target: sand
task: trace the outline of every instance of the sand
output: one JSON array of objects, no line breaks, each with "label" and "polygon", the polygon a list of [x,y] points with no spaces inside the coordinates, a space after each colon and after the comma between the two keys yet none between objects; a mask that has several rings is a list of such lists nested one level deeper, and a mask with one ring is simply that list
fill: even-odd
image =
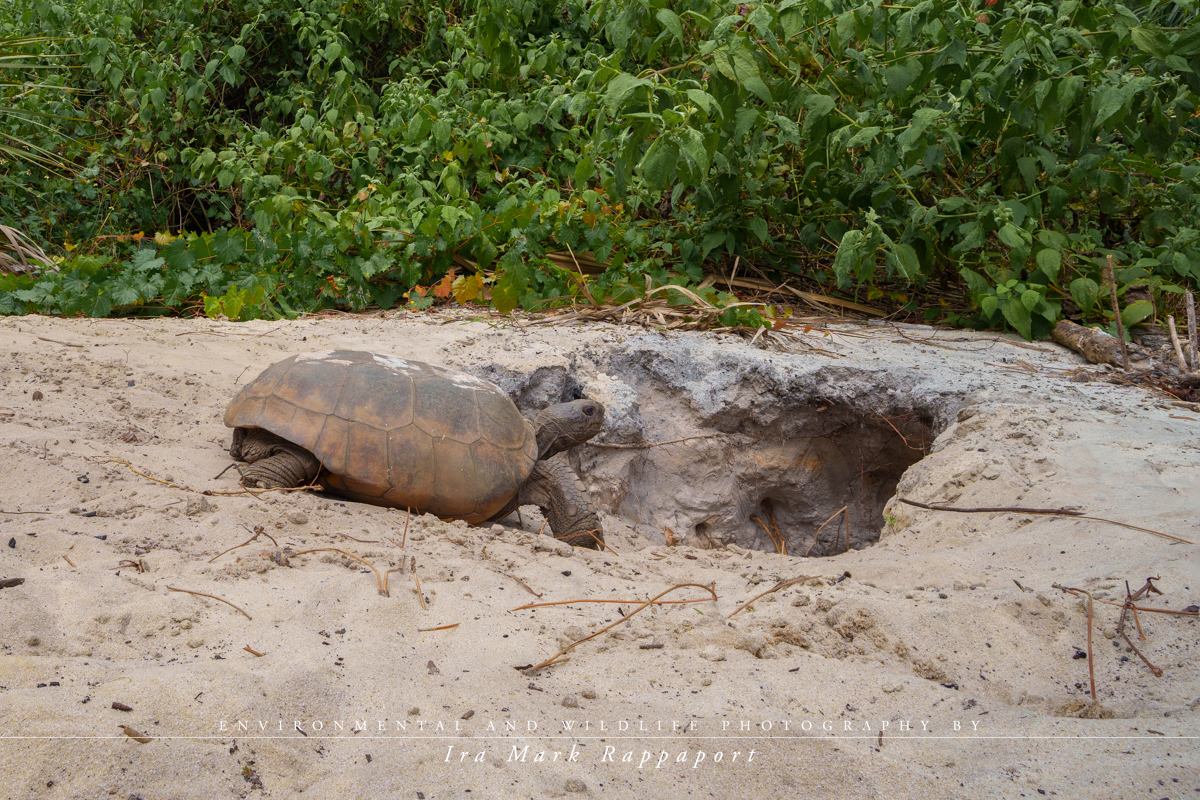
[{"label": "sand", "polygon": [[[1195,797],[1200,788],[1196,741],[1200,689],[1196,617],[1143,613],[1129,635],[1162,676],[1157,678],[1115,631],[1126,583],[1136,591],[1152,575],[1162,592],[1144,605],[1179,610],[1197,602],[1196,542],[1200,537],[1200,416],[1144,389],[1069,380],[1080,359],[1054,346],[957,331],[845,327],[761,349],[733,336],[648,333],[608,325],[521,328],[505,320],[395,315],[264,322],[0,319],[0,574],[25,582],[0,590],[0,796],[15,798],[395,797],[400,798],[611,797]],[[827,359],[944,380],[954,404],[927,456],[903,472],[897,496],[964,507],[1070,507],[1186,539],[1187,543],[1098,521],[1015,513],[956,514],[888,503],[878,545],[808,560],[736,546],[669,545],[652,512],[639,519],[611,499],[605,478],[628,452],[583,446],[574,458],[601,509],[611,553],[573,549],[541,533],[536,514],[477,528],[307,493],[241,494],[229,462],[224,410],[239,388],[272,363],[298,351],[348,348],[390,353],[475,371],[500,361],[517,371],[569,360],[583,387],[620,384],[601,355],[643,338],[711,349],[736,359],[798,365]],[[545,660],[674,585],[711,585],[678,589],[664,598],[702,602],[651,607],[570,651],[568,660],[529,675],[518,669]],[[1053,588],[1056,584],[1090,590],[1095,601],[1092,647],[1098,703],[1089,698],[1087,602]],[[315,548],[337,548],[390,572],[384,597],[370,568],[344,554]],[[528,602],[621,600],[514,610]],[[730,614],[780,581],[803,579]]]}]

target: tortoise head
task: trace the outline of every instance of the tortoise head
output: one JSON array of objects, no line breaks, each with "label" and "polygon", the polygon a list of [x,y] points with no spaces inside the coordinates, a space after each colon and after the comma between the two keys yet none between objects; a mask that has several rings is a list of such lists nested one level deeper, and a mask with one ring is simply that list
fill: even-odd
[{"label": "tortoise head", "polygon": [[536,431],[539,461],[589,440],[601,430],[604,420],[604,406],[598,402],[584,397],[584,399],[549,406],[538,413],[533,421]]}]

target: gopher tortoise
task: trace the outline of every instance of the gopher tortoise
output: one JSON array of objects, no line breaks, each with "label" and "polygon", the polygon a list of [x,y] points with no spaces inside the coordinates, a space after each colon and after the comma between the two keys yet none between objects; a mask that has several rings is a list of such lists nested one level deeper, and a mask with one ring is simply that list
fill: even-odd
[{"label": "gopher tortoise", "polygon": [[359,351],[339,350],[295,355],[268,368],[238,394],[225,413],[225,425],[235,429],[230,451],[245,485],[265,488],[305,486],[321,474],[321,483],[326,489],[360,502],[407,509],[474,524],[501,519],[523,504],[541,507],[554,537],[577,546],[599,548],[603,541],[602,525],[581,481],[563,460],[547,458],[590,439],[603,427],[604,408],[590,398],[556,405],[540,411],[532,422],[523,418],[510,398],[495,385],[459,371],[394,356]]}]

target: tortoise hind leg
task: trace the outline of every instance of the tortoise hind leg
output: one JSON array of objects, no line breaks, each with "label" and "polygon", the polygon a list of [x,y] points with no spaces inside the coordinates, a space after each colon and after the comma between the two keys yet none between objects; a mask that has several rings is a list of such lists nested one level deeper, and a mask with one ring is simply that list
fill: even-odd
[{"label": "tortoise hind leg", "polygon": [[321,468],[320,462],[307,450],[263,429],[253,428],[236,428],[229,453],[235,460],[247,462],[246,466],[238,465],[237,468],[242,477],[241,482],[244,486],[255,488],[286,488],[303,486],[312,482]]},{"label": "tortoise hind leg", "polygon": [[519,505],[536,505],[543,511],[554,538],[579,547],[602,550],[604,538],[599,518],[582,482],[565,462],[556,459],[535,462],[534,470],[518,492]]}]

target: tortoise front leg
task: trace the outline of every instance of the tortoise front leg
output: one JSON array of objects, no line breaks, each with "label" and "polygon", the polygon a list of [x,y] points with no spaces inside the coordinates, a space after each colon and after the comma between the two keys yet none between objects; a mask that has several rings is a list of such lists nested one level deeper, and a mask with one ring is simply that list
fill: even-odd
[{"label": "tortoise front leg", "polygon": [[603,549],[603,532],[599,518],[582,482],[565,462],[556,459],[536,462],[531,474],[518,493],[519,505],[536,505],[541,509],[555,538],[573,545],[593,549]]},{"label": "tortoise front leg", "polygon": [[253,488],[287,488],[303,486],[312,482],[321,468],[320,462],[308,451],[266,430],[255,428],[236,428],[229,453],[235,460],[248,462],[246,466],[237,465],[242,485]]}]

